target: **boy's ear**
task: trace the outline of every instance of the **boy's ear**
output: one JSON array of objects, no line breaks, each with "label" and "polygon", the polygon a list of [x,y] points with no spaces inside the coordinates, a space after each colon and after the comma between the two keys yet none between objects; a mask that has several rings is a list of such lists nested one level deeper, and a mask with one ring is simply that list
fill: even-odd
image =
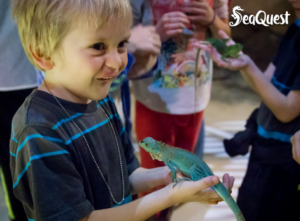
[{"label": "boy's ear", "polygon": [[53,61],[49,57],[45,57],[41,54],[39,49],[35,49],[37,50],[35,51],[34,52],[30,46],[30,53],[33,59],[39,66],[45,70],[51,70],[54,66],[55,65]]}]

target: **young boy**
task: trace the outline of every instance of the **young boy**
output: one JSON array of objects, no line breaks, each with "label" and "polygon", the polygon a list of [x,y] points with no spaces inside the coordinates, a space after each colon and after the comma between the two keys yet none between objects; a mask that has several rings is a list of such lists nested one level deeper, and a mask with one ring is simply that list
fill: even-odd
[{"label": "young boy", "polygon": [[[299,64],[300,60],[299,42],[300,36],[300,0],[291,0],[292,5],[298,18],[289,28],[283,38],[275,59],[271,62],[266,71],[262,73],[249,56],[241,53],[238,59],[227,59],[227,62],[222,61],[221,56],[213,47],[198,43],[193,44],[209,52],[214,61],[220,66],[234,70],[240,70],[243,76],[262,99],[262,103],[258,111],[255,121],[257,125],[256,133],[251,140],[252,149],[246,175],[240,188],[237,202],[246,219],[258,221],[267,220],[277,221],[286,220],[299,220],[300,196],[299,186],[300,182],[300,165],[293,159],[292,150],[292,146],[290,142],[291,137],[300,129],[300,68]],[[229,38],[224,32],[218,31],[223,38]],[[235,44],[232,40],[229,44]]]},{"label": "young boy", "polygon": [[[23,46],[31,62],[39,69],[47,72],[43,84],[29,96],[14,117],[10,149],[14,193],[23,204],[29,220],[125,220],[144,220],[157,212],[174,204],[193,201],[215,204],[222,199],[209,187],[218,182],[218,178],[213,176],[194,182],[185,182],[173,188],[172,184],[141,199],[131,202],[131,194],[147,190],[156,186],[170,183],[170,170],[166,167],[149,170],[141,168],[133,153],[132,146],[121,124],[112,99],[107,95],[112,82],[127,65],[127,54],[126,43],[129,37],[132,20],[130,4],[125,0],[113,0],[105,1],[95,0],[85,1],[63,0],[13,0],[13,17],[17,22]],[[234,178],[224,174],[224,184],[230,191]]]}]

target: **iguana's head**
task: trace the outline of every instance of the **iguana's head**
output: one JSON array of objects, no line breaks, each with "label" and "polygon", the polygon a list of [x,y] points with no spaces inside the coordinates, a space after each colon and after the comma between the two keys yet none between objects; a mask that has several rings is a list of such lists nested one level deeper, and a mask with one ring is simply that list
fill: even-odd
[{"label": "iguana's head", "polygon": [[162,154],[160,148],[160,143],[153,139],[154,138],[148,137],[139,142],[140,147],[141,147],[151,155],[152,159],[156,159],[160,161],[162,161]]}]

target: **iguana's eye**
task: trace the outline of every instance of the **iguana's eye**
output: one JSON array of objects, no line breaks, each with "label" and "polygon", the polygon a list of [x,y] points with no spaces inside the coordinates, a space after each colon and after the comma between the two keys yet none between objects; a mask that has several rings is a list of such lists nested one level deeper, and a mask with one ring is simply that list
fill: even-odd
[{"label": "iguana's eye", "polygon": [[147,142],[146,145],[147,146],[148,146]]}]

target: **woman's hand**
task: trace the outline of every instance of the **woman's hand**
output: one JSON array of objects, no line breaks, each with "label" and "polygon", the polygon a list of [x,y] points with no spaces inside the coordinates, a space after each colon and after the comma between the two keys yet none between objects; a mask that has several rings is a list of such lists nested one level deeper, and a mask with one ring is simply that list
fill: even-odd
[{"label": "woman's hand", "polygon": [[[173,184],[169,184],[166,188],[167,188],[171,195],[171,199],[173,204],[190,202],[198,202],[206,204],[218,204],[218,202],[223,201],[222,199],[211,187],[219,182],[218,177],[214,176],[210,176],[197,181],[189,182],[191,181],[183,181],[178,184],[173,188]],[[223,183],[230,193],[234,183],[234,177],[230,177],[227,173],[223,177]]]},{"label": "woman's hand", "polygon": [[187,16],[182,12],[171,12],[164,14],[161,19],[157,22],[156,27],[156,31],[159,35],[162,42],[163,40],[163,42],[167,40],[171,37],[178,34],[182,33],[184,28],[186,28],[190,23],[190,22]]},{"label": "woman's hand", "polygon": [[[234,59],[228,58],[224,59],[228,62],[223,61],[222,59],[222,55],[218,52],[216,48],[204,41],[194,41],[193,44],[194,47],[199,48],[208,52],[209,52],[210,56],[217,64],[219,66],[230,69],[231,70],[240,70],[247,67],[247,66],[251,60],[249,56],[246,55],[241,52],[239,53],[239,57]],[[218,33],[222,38],[227,39],[229,38],[225,32],[221,30]],[[232,45],[236,44],[235,43],[231,38],[226,44],[227,46]]]}]

